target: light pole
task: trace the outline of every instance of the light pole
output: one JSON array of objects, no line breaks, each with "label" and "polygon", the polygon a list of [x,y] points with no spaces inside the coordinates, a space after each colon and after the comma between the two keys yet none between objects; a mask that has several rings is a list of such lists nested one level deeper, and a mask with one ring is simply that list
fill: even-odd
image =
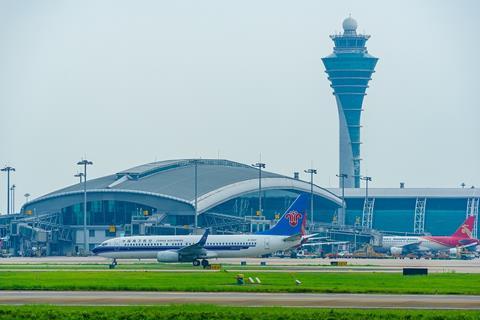
[{"label": "light pole", "polygon": [[313,191],[313,178],[314,174],[317,174],[317,170],[316,169],[310,168],[311,169],[304,170],[304,172],[310,174],[310,188],[311,186],[310,195],[310,206],[311,220],[310,222],[313,227],[314,212]]},{"label": "light pole", "polygon": [[194,159],[194,198],[195,196],[194,202],[195,210],[194,225],[195,231],[197,230],[198,226],[198,159]]},{"label": "light pole", "polygon": [[82,183],[82,179],[84,175],[81,171],[80,173],[75,174],[74,177],[78,177],[79,179],[79,183]]},{"label": "light pole", "polygon": [[372,181],[372,177],[368,176],[361,176],[360,179],[365,181],[366,185],[366,190],[365,201],[368,201],[368,185],[369,181]]},{"label": "light pole", "polygon": [[14,183],[10,189],[11,191],[12,207],[12,213],[15,214],[15,190],[16,186]]},{"label": "light pole", "polygon": [[26,200],[25,202],[28,203],[30,195],[29,193],[25,193],[24,196]]},{"label": "light pole", "polygon": [[344,191],[345,187],[344,182],[345,178],[348,178],[348,175],[343,173],[342,173],[335,175],[341,180],[342,194],[342,213],[341,217],[339,214],[339,217],[338,221],[340,225],[343,225],[345,220],[345,196]]},{"label": "light pole", "polygon": [[261,192],[262,184],[261,186],[262,172],[262,168],[265,168],[265,163],[257,162],[259,163],[252,164],[252,166],[258,168],[259,170],[259,189],[258,193],[259,201],[259,211],[261,215],[262,213],[262,197]]},{"label": "light pole", "polygon": [[10,212],[10,172],[15,172],[15,168],[8,166],[3,167],[5,168],[0,169],[0,171],[5,172],[7,172],[7,216]]},{"label": "light pole", "polygon": [[83,225],[84,237],[84,245],[85,255],[88,251],[87,224],[87,165],[93,165],[93,162],[87,160],[84,160],[77,162],[77,165],[83,165],[84,169],[83,175],[84,179],[84,221]]}]

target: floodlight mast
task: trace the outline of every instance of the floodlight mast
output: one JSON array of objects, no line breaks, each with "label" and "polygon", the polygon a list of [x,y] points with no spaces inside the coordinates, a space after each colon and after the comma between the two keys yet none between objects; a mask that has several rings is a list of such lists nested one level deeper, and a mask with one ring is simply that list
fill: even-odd
[{"label": "floodlight mast", "polygon": [[313,195],[314,197],[313,190],[313,178],[314,174],[317,174],[317,170],[312,168],[304,170],[305,173],[310,174],[310,213],[311,217],[310,224],[313,228],[314,216],[314,204]]},{"label": "floodlight mast", "polygon": [[4,168],[0,169],[0,171],[8,173],[7,174],[7,215],[10,214],[10,172],[15,172],[15,168],[14,168],[10,166],[5,166]]},{"label": "floodlight mast", "polygon": [[339,224],[343,226],[345,221],[345,179],[349,177],[347,176],[349,175],[342,173],[335,175],[341,180],[342,194],[342,214],[341,218],[339,215],[337,222],[338,221]]},{"label": "floodlight mast", "polygon": [[194,215],[195,213],[194,220],[194,227],[196,231],[198,227],[198,159],[194,159],[194,184],[195,184],[194,189],[194,198],[195,196],[194,203],[195,210]]},{"label": "floodlight mast", "polygon": [[266,167],[266,164],[264,163],[258,162],[254,164],[251,165],[254,167],[258,168],[259,170],[259,182],[258,193],[259,203],[259,207],[258,212],[259,210],[260,214],[263,214],[262,203],[262,193],[261,195],[262,189],[262,169]]},{"label": "floodlight mast", "polygon": [[12,199],[11,201],[12,213],[15,214],[15,190],[16,186],[17,185],[13,184],[10,189],[11,193],[11,199]]},{"label": "floodlight mast", "polygon": [[372,177],[368,176],[361,176],[360,179],[365,181],[366,185],[366,188],[365,201],[368,201],[368,185],[371,180],[372,182]]},{"label": "floodlight mast", "polygon": [[84,249],[85,255],[89,250],[88,251],[87,222],[87,165],[93,165],[93,162],[85,159],[76,163],[78,164],[76,165],[80,165],[84,167],[83,178],[84,176],[84,182],[83,180],[84,186],[84,218],[83,226],[84,240]]},{"label": "floodlight mast", "polygon": [[78,177],[79,179],[79,183],[82,183],[83,182],[83,178],[84,174],[81,172],[76,174],[75,173],[74,177]]}]

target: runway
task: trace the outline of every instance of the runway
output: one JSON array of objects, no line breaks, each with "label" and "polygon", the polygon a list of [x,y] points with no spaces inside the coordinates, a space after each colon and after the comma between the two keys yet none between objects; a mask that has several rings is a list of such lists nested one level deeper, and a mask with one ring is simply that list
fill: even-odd
[{"label": "runway", "polygon": [[446,295],[395,295],[373,294],[311,294],[289,293],[261,293],[217,292],[213,293],[197,292],[138,292],[116,291],[0,291],[0,304],[14,304],[18,305],[27,304],[78,305],[161,305],[190,303],[195,304],[208,304],[242,306],[277,306],[300,307],[343,308],[384,308],[407,309],[417,308],[422,309],[467,309],[480,310],[480,296]]},{"label": "runway", "polygon": [[[223,258],[225,259],[211,260],[212,263],[218,263],[223,264],[230,272],[241,271],[243,269],[237,268],[243,260],[251,270],[255,265],[260,268],[254,268],[256,272],[289,272],[293,271],[298,272],[387,272],[400,273],[404,267],[421,267],[428,268],[430,273],[443,273],[447,272],[464,273],[480,273],[480,260],[438,260],[416,259],[316,259],[262,258]],[[34,266],[47,264],[53,270],[57,265],[59,270],[64,266],[79,266],[84,265],[97,266],[92,271],[98,271],[100,267],[106,267],[110,263],[109,259],[96,256],[88,257],[54,257],[28,258],[16,257],[0,259],[0,266],[4,265],[8,265],[10,270],[21,271],[21,268],[16,268],[17,265],[28,265],[30,270],[37,270]],[[144,264],[159,265],[155,260],[148,259],[138,260],[128,260],[118,259],[119,265],[130,265],[140,263]],[[177,268],[175,263],[171,263],[168,268],[160,268],[156,271],[165,272],[180,272],[181,269]],[[346,261],[349,266],[341,267],[330,267],[331,261]],[[265,262],[266,266],[271,268],[263,269],[260,266],[261,262]],[[187,272],[202,271],[204,270],[188,269]],[[154,272],[155,270],[152,268],[147,270]],[[88,268],[82,267],[83,272]]]}]

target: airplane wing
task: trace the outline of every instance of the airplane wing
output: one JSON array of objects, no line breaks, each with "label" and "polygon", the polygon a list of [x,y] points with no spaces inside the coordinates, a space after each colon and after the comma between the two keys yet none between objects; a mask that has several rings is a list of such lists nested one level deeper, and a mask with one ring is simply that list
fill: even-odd
[{"label": "airplane wing", "polygon": [[411,243],[401,246],[399,246],[407,251],[418,251],[420,249],[421,241],[417,242]]},{"label": "airplane wing", "polygon": [[347,241],[337,241],[335,242],[314,242],[310,243],[302,244],[303,247],[308,246],[328,245],[332,245],[345,244],[350,243]]},{"label": "airplane wing", "polygon": [[180,255],[185,256],[201,256],[205,254],[205,250],[204,247],[208,237],[209,233],[209,229],[206,229],[205,233],[203,234],[201,238],[197,243],[178,249],[177,251]]},{"label": "airplane wing", "polygon": [[473,252],[476,248],[477,248],[478,244],[477,242],[472,242],[474,243],[466,244],[459,247],[462,248],[467,249],[467,251],[470,251],[471,248]]},{"label": "airplane wing", "polygon": [[283,240],[283,241],[288,242],[294,242],[300,240],[302,244],[306,243],[309,239],[314,237],[319,234],[303,235],[300,233],[288,237],[284,239]]},{"label": "airplane wing", "polygon": [[302,239],[302,235],[300,234],[297,234],[290,236],[284,239],[283,240],[283,241],[288,242],[292,242],[297,241],[301,239]]},{"label": "airplane wing", "polygon": [[320,235],[318,234],[320,233],[313,233],[315,234],[305,235],[304,234],[303,239],[308,239],[312,238],[321,239],[325,239],[328,237],[321,237],[317,238],[316,236]]},{"label": "airplane wing", "polygon": [[312,240],[316,241],[320,240],[327,239],[327,237],[318,237],[319,233],[312,233],[314,234],[307,235],[303,235],[302,237],[301,244],[303,245],[308,242]]}]

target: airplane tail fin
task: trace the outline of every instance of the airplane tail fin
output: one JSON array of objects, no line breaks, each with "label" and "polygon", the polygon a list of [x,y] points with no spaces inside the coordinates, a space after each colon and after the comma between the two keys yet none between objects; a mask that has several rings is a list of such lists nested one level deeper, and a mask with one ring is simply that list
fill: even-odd
[{"label": "airplane tail fin", "polygon": [[256,234],[275,235],[290,236],[298,234],[305,235],[306,216],[306,212],[307,202],[309,195],[302,193],[296,199],[290,206],[283,215],[277,223],[270,229]]},{"label": "airplane tail fin", "polygon": [[452,237],[463,238],[472,238],[472,232],[474,224],[475,216],[469,216],[456,231],[452,236]]}]

